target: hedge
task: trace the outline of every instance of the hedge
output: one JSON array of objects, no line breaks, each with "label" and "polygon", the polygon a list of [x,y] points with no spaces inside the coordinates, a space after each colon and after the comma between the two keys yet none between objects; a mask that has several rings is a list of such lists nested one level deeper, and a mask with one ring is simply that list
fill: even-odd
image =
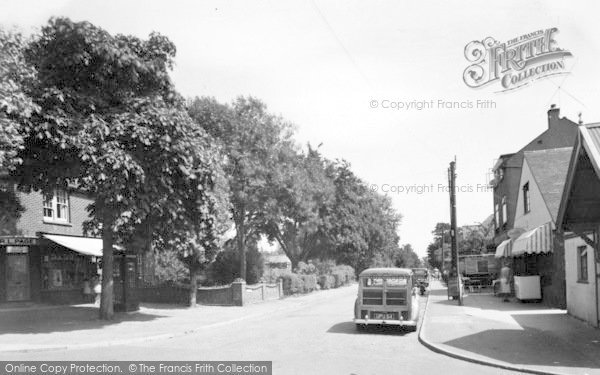
[{"label": "hedge", "polygon": [[[330,289],[339,287],[351,283],[355,278],[355,273],[352,267],[344,265],[336,265],[332,262],[323,262],[320,264],[317,263],[317,267],[311,264],[305,264],[301,263],[296,272],[292,272],[288,270],[280,270],[274,269],[266,271],[263,277],[264,281],[274,283],[281,279],[283,288],[284,295],[289,295],[307,293],[321,289]],[[323,270],[326,274],[318,274],[316,273]]]},{"label": "hedge", "polygon": [[299,275],[299,276],[303,283],[303,293],[308,293],[313,291],[317,289],[317,279],[316,275],[312,274],[308,275]]},{"label": "hedge", "polygon": [[284,295],[290,295],[295,294],[304,293],[304,282],[300,276],[292,273],[282,275],[282,280]]},{"label": "hedge", "polygon": [[335,280],[334,276],[330,275],[321,275],[318,280],[319,286],[320,284],[321,289],[330,289],[335,287]]}]

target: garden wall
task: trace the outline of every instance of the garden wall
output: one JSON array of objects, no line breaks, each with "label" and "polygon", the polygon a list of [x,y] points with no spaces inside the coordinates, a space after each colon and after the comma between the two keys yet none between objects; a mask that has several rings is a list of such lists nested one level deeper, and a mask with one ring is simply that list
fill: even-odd
[{"label": "garden wall", "polygon": [[[235,282],[227,286],[211,287],[202,287],[198,288],[197,297],[197,304],[206,305],[235,306],[242,306],[246,304],[255,303],[270,300],[279,299],[283,297],[283,288],[281,282],[271,284],[267,283],[263,283],[252,285],[248,285],[244,282]],[[163,303],[168,303],[185,305],[189,305],[189,288],[185,286],[155,286],[151,287],[145,287],[140,289],[140,302]]]}]

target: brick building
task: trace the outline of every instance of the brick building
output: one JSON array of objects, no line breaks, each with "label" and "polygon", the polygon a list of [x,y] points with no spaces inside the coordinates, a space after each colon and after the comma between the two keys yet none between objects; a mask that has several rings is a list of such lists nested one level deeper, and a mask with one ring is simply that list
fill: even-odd
[{"label": "brick building", "polygon": [[[493,189],[493,203],[495,226],[494,243],[497,247],[496,256],[510,257],[514,272],[522,277],[533,275],[539,276],[541,280],[542,297],[547,304],[562,308],[566,307],[565,284],[564,249],[563,243],[554,236],[556,216],[565,181],[565,177],[571,150],[575,143],[578,132],[578,125],[566,118],[560,118],[560,110],[552,105],[547,115],[548,121],[548,128],[515,153],[501,155],[493,169],[494,178],[491,182]],[[526,247],[525,253],[518,251],[512,255],[512,247],[516,244]],[[528,198],[540,198],[533,206]],[[523,204],[530,206],[527,210]]]},{"label": "brick building", "polygon": [[[73,189],[57,189],[50,195],[46,196],[39,192],[24,193],[17,191],[14,183],[6,176],[0,176],[0,196],[8,202],[7,206],[16,208],[0,214],[0,302],[15,302],[28,301],[59,304],[91,302],[91,294],[84,294],[85,284],[92,288],[95,280],[99,282],[101,275],[102,239],[84,235],[83,223],[89,219],[87,208],[93,200]],[[138,285],[143,271],[142,257],[126,253],[123,249],[115,249],[116,258],[113,270],[115,303],[125,302],[128,291],[123,287],[125,283],[135,289]],[[22,210],[15,209],[20,205]]]},{"label": "brick building", "polygon": [[57,190],[50,196],[45,196],[38,192],[24,193],[16,191],[14,184],[4,179],[2,189],[8,200],[12,199],[22,206],[23,210],[20,214],[16,211],[4,213],[0,226],[0,269],[4,271],[0,275],[0,301],[7,302],[30,301],[54,303],[65,303],[84,302],[83,285],[85,280],[91,285],[92,278],[98,274],[98,261],[102,254],[102,239],[84,237],[82,223],[88,219],[86,207],[91,203],[90,199],[73,191]]}]

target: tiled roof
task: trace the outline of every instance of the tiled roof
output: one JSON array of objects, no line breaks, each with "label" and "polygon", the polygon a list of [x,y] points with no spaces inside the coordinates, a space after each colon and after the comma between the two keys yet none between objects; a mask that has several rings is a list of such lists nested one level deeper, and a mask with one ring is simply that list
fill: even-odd
[{"label": "tiled roof", "polygon": [[572,152],[572,147],[561,148],[524,152],[525,158],[529,167],[553,220],[556,221],[568,170]]}]

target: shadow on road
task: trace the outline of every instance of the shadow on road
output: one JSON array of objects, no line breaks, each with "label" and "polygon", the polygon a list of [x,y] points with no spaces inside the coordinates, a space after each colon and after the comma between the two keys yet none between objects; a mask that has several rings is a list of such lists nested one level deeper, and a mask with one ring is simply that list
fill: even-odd
[{"label": "shadow on road", "polygon": [[364,334],[396,335],[404,335],[412,332],[410,328],[398,326],[369,326],[362,330],[358,330],[356,326],[353,322],[341,322],[334,325],[327,330],[328,333],[332,333],[353,334],[357,335]]},{"label": "shadow on road", "polygon": [[68,306],[52,309],[17,311],[8,311],[0,312],[0,335],[4,334],[25,333],[29,334],[72,331],[94,329],[126,322],[143,322],[163,318],[159,315],[140,313],[115,313],[114,319],[110,321],[99,320],[99,311],[98,307]]}]

